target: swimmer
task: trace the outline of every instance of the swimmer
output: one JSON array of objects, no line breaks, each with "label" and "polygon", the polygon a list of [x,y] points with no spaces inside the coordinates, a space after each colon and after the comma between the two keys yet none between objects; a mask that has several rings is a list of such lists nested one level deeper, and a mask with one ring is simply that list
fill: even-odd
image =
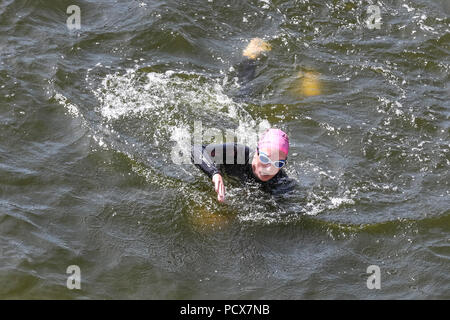
[{"label": "swimmer", "polygon": [[[277,129],[269,129],[262,136],[258,143],[256,150],[252,157],[250,154],[250,147],[234,143],[202,145],[193,145],[191,157],[194,164],[198,167],[212,179],[219,203],[225,201],[225,187],[223,179],[224,174],[237,177],[244,182],[256,182],[266,191],[272,194],[277,194],[284,193],[291,190],[293,185],[293,180],[288,179],[287,175],[282,169],[286,164],[289,148],[289,140],[287,134],[281,130]],[[238,66],[238,75],[239,81],[243,84],[249,84],[255,77],[258,59],[262,54],[271,50],[270,44],[259,38],[253,38],[244,50],[243,53],[244,60]],[[240,95],[244,96],[248,96],[250,92],[248,87],[244,85],[240,91]]]},{"label": "swimmer", "polygon": [[281,130],[272,128],[264,132],[257,145],[256,150],[252,157],[250,154],[250,148],[241,144],[233,143],[202,145],[193,145],[191,157],[194,164],[198,167],[212,179],[219,203],[225,201],[225,187],[223,179],[224,174],[237,177],[243,182],[255,182],[260,184],[263,190],[267,191],[273,194],[283,193],[290,190],[292,182],[282,168],[286,165],[289,149],[289,140],[287,134]]}]

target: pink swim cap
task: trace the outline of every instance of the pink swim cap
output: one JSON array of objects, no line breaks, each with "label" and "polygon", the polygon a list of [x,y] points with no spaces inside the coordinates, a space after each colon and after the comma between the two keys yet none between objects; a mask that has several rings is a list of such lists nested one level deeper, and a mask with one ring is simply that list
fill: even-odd
[{"label": "pink swim cap", "polygon": [[279,129],[269,129],[264,132],[261,138],[258,143],[258,146],[260,149],[265,148],[274,149],[282,151],[287,155],[289,151],[289,139],[286,133]]}]

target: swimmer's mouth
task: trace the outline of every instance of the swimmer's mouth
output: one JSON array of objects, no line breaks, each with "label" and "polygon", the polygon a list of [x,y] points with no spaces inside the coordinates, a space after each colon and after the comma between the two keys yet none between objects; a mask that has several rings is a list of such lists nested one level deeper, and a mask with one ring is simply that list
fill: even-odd
[{"label": "swimmer's mouth", "polygon": [[264,176],[270,176],[274,174],[271,169],[261,169],[260,174]]}]

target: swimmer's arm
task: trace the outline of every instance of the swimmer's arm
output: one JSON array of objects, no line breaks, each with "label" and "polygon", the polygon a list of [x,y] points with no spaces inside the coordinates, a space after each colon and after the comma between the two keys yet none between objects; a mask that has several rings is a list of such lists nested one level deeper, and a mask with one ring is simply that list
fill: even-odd
[{"label": "swimmer's arm", "polygon": [[249,148],[243,145],[234,143],[227,143],[223,144],[210,144],[206,146],[204,145],[193,145],[191,158],[195,165],[208,175],[211,179],[217,173],[221,174],[220,165],[239,165],[246,164],[249,160]]},{"label": "swimmer's arm", "polygon": [[202,145],[195,145],[192,147],[191,158],[191,159],[195,166],[199,168],[211,178],[216,174],[220,172],[216,165],[215,164],[209,152],[203,152],[206,146]]},{"label": "swimmer's arm", "polygon": [[239,165],[248,163],[249,159],[249,148],[243,145],[232,143],[228,143],[224,144],[211,144],[207,146],[201,145],[195,145],[192,149],[191,158],[195,165],[198,167],[210,177],[214,183],[216,194],[217,192],[217,198],[219,202],[223,202],[225,199],[225,188],[221,172],[214,161],[213,158],[217,161],[226,166],[229,165]]},{"label": "swimmer's arm", "polygon": [[[217,198],[219,202],[223,202],[225,199],[225,188],[222,176],[217,166],[214,162],[212,156],[216,159],[218,158],[222,160],[226,159],[226,151],[231,149],[225,144],[217,144],[208,146],[200,145],[194,145],[191,156],[192,160],[196,166],[200,168],[204,172],[211,178],[214,184],[215,190],[217,194]],[[223,158],[221,159],[219,152],[223,152]],[[234,153],[234,148],[232,148],[232,152]],[[219,157],[214,157],[217,155]],[[223,163],[225,162],[221,161]]]}]

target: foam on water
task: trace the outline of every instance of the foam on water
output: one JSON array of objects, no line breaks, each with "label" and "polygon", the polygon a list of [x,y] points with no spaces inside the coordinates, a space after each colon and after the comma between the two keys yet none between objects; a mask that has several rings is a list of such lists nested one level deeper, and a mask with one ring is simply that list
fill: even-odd
[{"label": "foam on water", "polygon": [[125,116],[141,115],[150,113],[162,118],[170,118],[171,114],[166,112],[179,108],[200,109],[212,111],[233,118],[237,117],[237,110],[240,106],[236,103],[223,92],[223,87],[220,82],[208,81],[204,79],[202,75],[188,72],[177,72],[170,70],[163,73],[151,72],[147,73],[139,72],[139,68],[129,69],[124,73],[118,72],[108,75],[103,79],[99,88],[93,91],[100,104],[97,111],[107,120],[113,120]]},{"label": "foam on water", "polygon": [[81,117],[82,117],[79,109],[75,104],[68,102],[66,97],[59,93],[55,93],[54,98],[59,103],[64,106],[67,112],[67,113],[76,118]]}]

